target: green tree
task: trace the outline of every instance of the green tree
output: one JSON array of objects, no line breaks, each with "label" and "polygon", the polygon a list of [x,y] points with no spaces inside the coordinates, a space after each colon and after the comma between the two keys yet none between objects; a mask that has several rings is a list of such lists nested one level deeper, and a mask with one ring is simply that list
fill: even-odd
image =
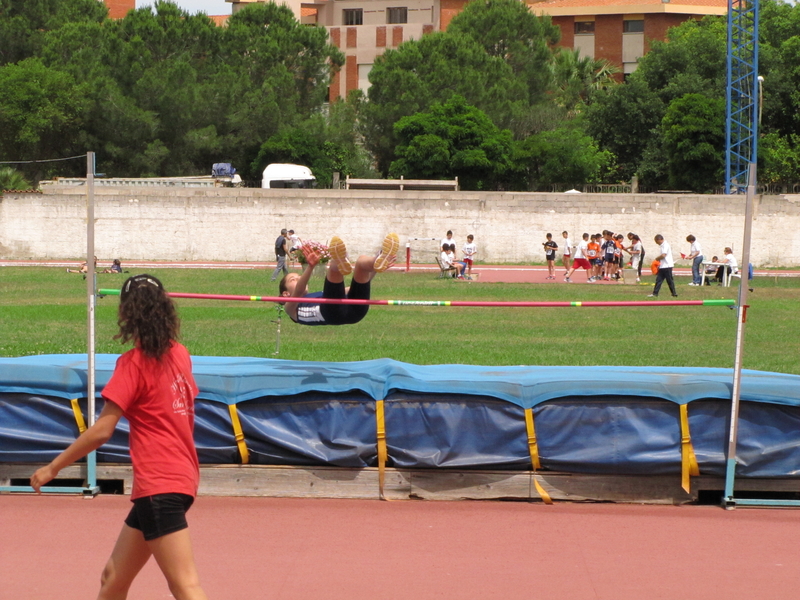
[{"label": "green tree", "polygon": [[709,97],[724,97],[726,70],[726,53],[727,25],[724,17],[705,17],[699,21],[689,20],[669,30],[667,34],[667,42],[653,41],[649,52],[639,60],[639,66],[631,77],[643,80],[648,88],[656,92],[666,104],[688,93],[703,94]]},{"label": "green tree", "polygon": [[4,190],[27,190],[31,188],[31,186],[22,173],[8,166],[0,166],[0,196]]},{"label": "green tree", "polygon": [[469,2],[460,13],[453,18],[447,29],[448,33],[467,35],[479,43],[490,56],[503,59],[510,67],[515,78],[520,79],[528,91],[527,104],[533,104],[542,100],[550,85],[550,72],[548,67],[552,59],[551,47],[560,40],[560,29],[552,24],[550,16],[540,17],[533,14],[528,5],[517,0],[487,0],[479,2]]},{"label": "green tree", "polygon": [[711,98],[698,94],[688,94],[671,102],[667,109],[661,125],[662,136],[667,165],[668,181],[671,189],[688,189],[698,192],[710,192],[720,187],[723,181],[725,100],[718,98]]},{"label": "green tree", "polygon": [[427,111],[401,118],[395,126],[399,143],[397,150],[397,159],[392,163],[390,172],[393,177],[432,179],[451,179],[458,177],[460,186],[464,189],[498,189],[513,169],[512,156],[512,139],[510,131],[497,128],[485,113],[467,103],[463,97],[456,95],[443,104],[435,104]]},{"label": "green tree", "polygon": [[581,108],[590,103],[596,93],[618,85],[615,76],[621,71],[605,59],[597,59],[581,56],[580,51],[561,48],[555,55],[551,65],[555,91],[555,102],[570,112],[580,112]]},{"label": "green tree", "polygon": [[[0,67],[0,132],[0,157],[16,160],[50,159],[69,156],[79,153],[82,126],[87,104],[85,85],[79,84],[68,74],[46,67],[39,59],[32,58],[16,63]],[[40,163],[21,168],[27,177],[37,183],[48,171]]]},{"label": "green tree", "polygon": [[666,107],[655,92],[649,89],[640,78],[631,78],[628,82],[608,89],[597,94],[594,101],[586,110],[587,132],[598,142],[600,147],[613,153],[617,158],[618,170],[617,179],[627,181],[636,173],[646,149],[655,137],[654,131],[660,126]]},{"label": "green tree", "polygon": [[364,101],[356,92],[346,101],[340,100],[332,105],[327,115],[317,113],[296,125],[287,126],[262,144],[256,157],[250,166],[251,172],[260,174],[267,165],[273,163],[286,163],[301,164],[309,167],[315,175],[318,187],[331,187],[333,173],[338,172],[342,180],[348,176],[367,177],[376,175],[371,169],[369,157],[359,142],[355,126],[360,104]]},{"label": "green tree", "polygon": [[100,22],[107,18],[107,10],[104,4],[95,0],[0,0],[0,65],[18,62],[26,58],[38,56],[47,33],[72,22]]},{"label": "green tree", "polygon": [[761,183],[783,186],[800,182],[800,135],[791,134],[785,138],[776,133],[770,133],[763,136],[759,142],[759,152],[761,165],[759,167],[758,178]]},{"label": "green tree", "polygon": [[565,184],[571,187],[586,183],[596,183],[602,181],[605,174],[613,169],[614,158],[612,153],[600,149],[596,141],[583,130],[580,119],[563,125],[556,129],[536,134],[518,143],[515,155],[515,160],[524,174],[528,189],[545,190],[554,184]]},{"label": "green tree", "polygon": [[395,50],[388,50],[376,60],[370,74],[369,103],[364,107],[365,119],[365,140],[376,159],[379,171],[387,173],[398,142],[394,125],[400,118],[428,110],[433,104],[446,102],[453,95],[461,95],[471,105],[486,113],[498,127],[507,127],[511,119],[514,103],[522,101],[527,94],[525,88],[513,75],[511,68],[503,59],[489,55],[474,39],[467,35],[439,32],[424,36],[420,39],[402,44]]}]

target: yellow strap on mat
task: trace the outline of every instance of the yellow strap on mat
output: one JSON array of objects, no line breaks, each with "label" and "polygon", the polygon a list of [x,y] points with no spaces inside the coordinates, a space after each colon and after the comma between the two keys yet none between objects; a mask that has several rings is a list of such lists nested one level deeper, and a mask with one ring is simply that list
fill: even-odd
[{"label": "yellow strap on mat", "polygon": [[683,403],[680,407],[681,441],[682,467],[682,487],[689,494],[691,487],[690,480],[690,476],[700,476],[699,467],[691,441],[689,426],[688,411],[688,405]]},{"label": "yellow strap on mat", "polygon": [[385,424],[384,401],[379,399],[376,403],[376,429],[379,478],[379,499],[386,500],[384,492],[385,476],[385,468],[388,454],[387,449]]},{"label": "yellow strap on mat", "polygon": [[77,426],[80,434],[82,434],[87,428],[85,420],[79,405],[79,399],[75,398],[70,401]]},{"label": "yellow strap on mat", "polygon": [[534,419],[532,408],[527,408],[525,411],[525,417],[529,450],[533,469],[533,480],[537,491],[545,504],[552,504],[553,502],[549,494],[538,481],[536,470],[541,469],[541,465],[539,457],[538,447],[535,430]]},{"label": "yellow strap on mat", "polygon": [[237,406],[234,403],[228,406],[235,438],[240,454],[242,464],[249,464],[249,451],[247,447],[243,432],[238,414]]}]

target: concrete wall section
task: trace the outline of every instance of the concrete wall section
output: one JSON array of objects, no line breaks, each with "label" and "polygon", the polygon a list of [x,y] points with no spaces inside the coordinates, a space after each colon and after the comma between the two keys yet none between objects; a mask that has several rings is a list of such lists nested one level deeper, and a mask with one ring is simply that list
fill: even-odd
[{"label": "concrete wall section", "polygon": [[[574,242],[583,234],[609,229],[626,234],[630,230],[642,236],[649,256],[655,251],[654,234],[661,233],[672,243],[675,254],[689,250],[684,238],[691,233],[699,239],[708,258],[730,245],[741,256],[745,197],[736,196],[494,193],[333,190],[286,190],[236,189],[96,188],[96,254],[102,259],[261,261],[274,259],[273,242],[282,227],[295,229],[302,238],[325,241],[335,234],[344,237],[353,254],[374,252],[386,231],[396,231],[404,242],[409,238],[443,238],[447,229],[453,229],[459,249],[469,233],[475,234],[480,260],[494,262],[542,262],[542,244],[548,231],[560,245],[562,230],[568,230]],[[60,259],[81,257],[85,251],[86,221],[86,188],[53,188],[37,194],[7,192],[0,202],[0,257],[12,259]],[[800,266],[800,196],[765,196],[757,199],[753,227],[752,260],[758,266]],[[413,242],[414,256],[430,263],[436,242]]]}]

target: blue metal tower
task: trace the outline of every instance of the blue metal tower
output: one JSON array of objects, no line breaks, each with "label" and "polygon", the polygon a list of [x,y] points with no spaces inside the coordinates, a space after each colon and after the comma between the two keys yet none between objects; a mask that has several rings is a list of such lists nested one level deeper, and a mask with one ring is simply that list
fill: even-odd
[{"label": "blue metal tower", "polygon": [[748,170],[751,163],[755,164],[757,160],[757,142],[759,90],[758,65],[759,0],[728,0],[727,78],[726,99],[726,149],[725,194],[745,193],[748,182]]}]

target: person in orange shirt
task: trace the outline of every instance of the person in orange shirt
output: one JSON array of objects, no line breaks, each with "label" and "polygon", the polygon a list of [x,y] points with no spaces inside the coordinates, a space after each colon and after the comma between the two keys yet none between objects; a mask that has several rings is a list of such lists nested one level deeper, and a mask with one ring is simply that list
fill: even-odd
[{"label": "person in orange shirt", "polygon": [[600,245],[598,241],[599,234],[593,234],[588,245],[587,257],[591,265],[591,275],[588,281],[595,281],[600,279],[600,265],[602,264],[602,260],[600,257]]}]

